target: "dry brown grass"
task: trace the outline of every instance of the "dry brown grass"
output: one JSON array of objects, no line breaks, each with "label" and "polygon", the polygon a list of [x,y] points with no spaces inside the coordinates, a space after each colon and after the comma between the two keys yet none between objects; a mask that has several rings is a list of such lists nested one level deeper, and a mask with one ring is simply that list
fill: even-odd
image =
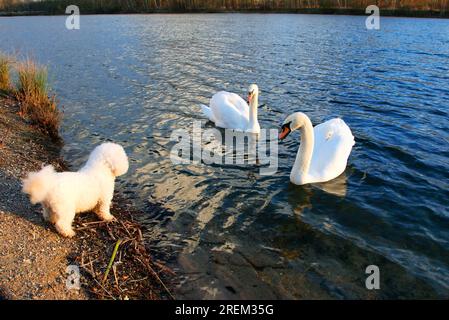
[{"label": "dry brown grass", "polygon": [[11,88],[10,74],[11,62],[11,58],[5,55],[1,54],[0,55],[0,91],[3,91],[8,92]]},{"label": "dry brown grass", "polygon": [[[76,231],[80,240],[78,250],[69,257],[69,262],[79,266],[83,275],[81,279],[82,285],[96,299],[105,299],[122,300],[126,299],[139,300],[175,299],[168,286],[172,287],[172,281],[167,286],[164,281],[175,278],[176,274],[161,261],[153,258],[145,245],[142,232],[144,231],[141,226],[135,219],[139,216],[143,217],[146,213],[134,209],[130,201],[123,198],[115,192],[112,212],[118,221],[111,223],[96,220],[95,215],[79,215],[75,221]],[[153,204],[151,209],[159,212],[166,211],[157,204]]]},{"label": "dry brown grass", "polygon": [[16,97],[20,106],[19,112],[21,116],[28,118],[33,124],[37,125],[40,129],[53,138],[59,138],[59,129],[61,118],[61,113],[57,107],[55,95],[49,96],[48,90],[47,71],[46,67],[40,66],[35,63],[32,60],[28,59],[24,61],[17,63],[17,73],[18,79],[16,93]]}]

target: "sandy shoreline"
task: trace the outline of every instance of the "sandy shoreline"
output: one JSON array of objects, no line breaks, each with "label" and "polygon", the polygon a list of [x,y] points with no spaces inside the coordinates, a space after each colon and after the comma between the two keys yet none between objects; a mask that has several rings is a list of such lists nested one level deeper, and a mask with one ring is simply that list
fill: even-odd
[{"label": "sandy shoreline", "polygon": [[[41,215],[39,206],[32,206],[26,196],[21,191],[21,180],[27,173],[41,168],[42,164],[52,163],[57,170],[62,170],[67,166],[59,156],[60,146],[31,126],[17,114],[17,107],[14,100],[0,97],[0,299],[153,299],[170,298],[170,294],[161,279],[171,272],[160,262],[153,262],[143,242],[140,225],[134,221],[133,215],[139,214],[130,204],[120,200],[116,200],[112,211],[119,221],[111,224],[98,224],[94,214],[88,214],[76,217],[74,225],[78,234],[72,239],[66,239],[57,234],[53,226],[45,222]],[[75,264],[81,268],[81,290],[67,290],[66,285],[66,266]],[[103,277],[115,245],[118,240],[123,241],[119,251],[120,256],[114,260],[113,270],[105,282],[100,281]]]}]

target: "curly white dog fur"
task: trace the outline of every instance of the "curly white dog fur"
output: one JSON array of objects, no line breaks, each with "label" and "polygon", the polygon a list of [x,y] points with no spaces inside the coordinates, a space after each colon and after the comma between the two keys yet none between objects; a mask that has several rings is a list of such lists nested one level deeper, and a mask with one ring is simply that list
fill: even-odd
[{"label": "curly white dog fur", "polygon": [[103,143],[95,148],[91,153],[87,162],[78,172],[65,172],[57,173],[51,165],[46,166],[40,171],[31,173],[23,181],[23,192],[30,195],[30,200],[33,204],[41,203],[43,207],[43,213],[44,219],[53,223],[60,234],[67,237],[73,237],[75,233],[71,226],[76,213],[84,212],[93,210],[102,220],[108,221],[115,220],[110,211],[110,207],[113,196],[115,177],[125,174],[129,168],[128,159],[122,146],[112,143]]}]

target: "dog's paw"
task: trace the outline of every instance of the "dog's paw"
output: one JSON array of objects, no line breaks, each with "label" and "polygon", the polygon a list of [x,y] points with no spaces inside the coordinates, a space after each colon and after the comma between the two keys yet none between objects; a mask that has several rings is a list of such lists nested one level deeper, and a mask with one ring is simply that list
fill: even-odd
[{"label": "dog's paw", "polygon": [[109,215],[107,216],[103,216],[103,221],[112,222],[116,222],[117,220],[113,215]]},{"label": "dog's paw", "polygon": [[60,231],[60,234],[65,237],[69,238],[73,238],[75,235],[76,234],[75,231],[71,230],[63,230],[65,231]]},{"label": "dog's paw", "polygon": [[71,228],[65,227],[67,226],[63,226],[56,224],[55,225],[56,229],[60,235],[65,236],[63,237],[71,238],[75,236],[75,231]]}]

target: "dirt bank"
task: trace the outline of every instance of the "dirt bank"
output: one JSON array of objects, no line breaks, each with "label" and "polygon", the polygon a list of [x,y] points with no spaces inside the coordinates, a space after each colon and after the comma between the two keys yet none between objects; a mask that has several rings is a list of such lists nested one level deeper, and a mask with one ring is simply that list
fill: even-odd
[{"label": "dirt bank", "polygon": [[[17,114],[18,108],[13,100],[0,96],[0,299],[148,299],[172,298],[163,281],[171,272],[159,261],[153,261],[143,243],[141,227],[133,218],[141,213],[133,209],[131,204],[121,200],[115,200],[112,211],[119,221],[114,223],[98,223],[94,215],[89,213],[75,218],[75,228],[78,234],[72,239],[66,239],[57,234],[53,227],[44,221],[41,215],[39,206],[32,206],[26,196],[21,191],[21,179],[30,171],[39,170],[44,163],[52,163],[57,170],[67,169],[66,165],[59,155],[61,145],[51,140],[30,125]],[[81,270],[81,288],[68,290],[66,284],[67,277],[66,268],[70,265],[76,265]],[[117,242],[119,242],[117,254],[108,273],[106,271]],[[106,272],[108,276],[103,279]]]}]

